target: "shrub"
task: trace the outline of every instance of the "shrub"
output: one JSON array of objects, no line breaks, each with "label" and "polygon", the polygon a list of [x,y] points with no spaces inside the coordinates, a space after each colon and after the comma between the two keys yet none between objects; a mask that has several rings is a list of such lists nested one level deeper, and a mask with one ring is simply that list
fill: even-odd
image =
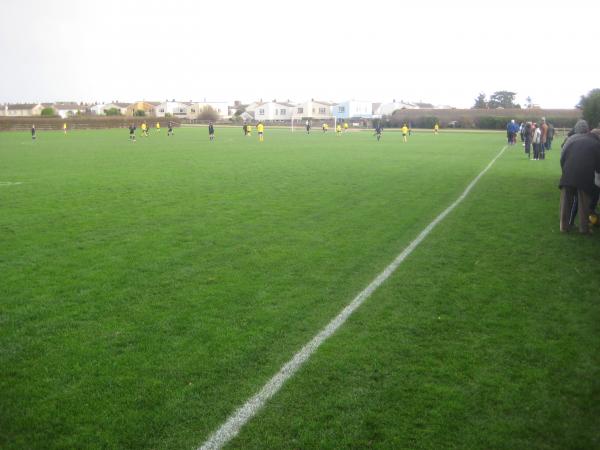
[{"label": "shrub", "polygon": [[219,118],[219,115],[217,111],[212,108],[213,107],[206,105],[199,114],[198,119],[202,120],[215,121]]},{"label": "shrub", "polygon": [[120,109],[116,108],[111,108],[104,111],[104,112],[106,116],[117,116],[121,115],[121,113]]},{"label": "shrub", "polygon": [[45,107],[47,108],[43,108],[41,112],[41,116],[48,117],[55,116],[56,114],[53,108],[51,107]]},{"label": "shrub", "polygon": [[582,109],[583,117],[588,123],[591,128],[595,128],[600,127],[600,89],[593,89],[586,96],[582,96],[578,107]]}]

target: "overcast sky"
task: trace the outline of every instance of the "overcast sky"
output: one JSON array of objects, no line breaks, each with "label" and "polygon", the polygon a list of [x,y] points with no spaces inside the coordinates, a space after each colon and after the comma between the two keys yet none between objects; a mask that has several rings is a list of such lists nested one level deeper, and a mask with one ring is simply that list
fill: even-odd
[{"label": "overcast sky", "polygon": [[88,101],[180,100],[249,101],[257,99],[303,101],[312,98],[326,100],[419,101],[471,108],[478,93],[506,90],[517,92],[517,101],[524,104],[527,95],[544,108],[573,108],[581,95],[600,86],[600,59],[599,54],[600,2],[511,1],[496,2],[459,0],[411,2],[397,1],[263,1],[123,0],[3,0],[0,9],[0,102],[27,102],[67,100]]}]

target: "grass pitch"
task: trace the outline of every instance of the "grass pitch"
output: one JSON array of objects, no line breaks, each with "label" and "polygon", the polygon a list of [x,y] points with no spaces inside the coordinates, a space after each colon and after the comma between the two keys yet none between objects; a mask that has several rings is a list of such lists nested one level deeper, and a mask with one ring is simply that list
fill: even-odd
[{"label": "grass pitch", "polygon": [[[428,223],[452,202],[505,144],[502,134],[416,134],[404,145],[399,133],[385,132],[380,143],[370,133],[312,134],[267,129],[264,143],[243,136],[240,129],[217,129],[217,141],[209,144],[206,129],[178,129],[171,139],[162,131],[131,145],[124,130],[39,133],[37,143],[21,133],[0,133],[0,448],[195,448],[391,261]],[[507,151],[456,210],[446,218],[394,274],[229,445],[233,448],[592,448],[600,446],[600,238],[558,234],[558,149],[551,150],[546,161],[526,162],[519,145]]]}]

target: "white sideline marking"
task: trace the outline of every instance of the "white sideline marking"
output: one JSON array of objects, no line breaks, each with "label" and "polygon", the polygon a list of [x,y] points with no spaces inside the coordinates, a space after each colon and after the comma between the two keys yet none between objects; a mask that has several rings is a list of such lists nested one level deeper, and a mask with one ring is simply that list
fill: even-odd
[{"label": "white sideline marking", "polygon": [[498,154],[467,187],[457,200],[448,207],[431,222],[386,268],[310,341],[299,351],[265,384],[261,390],[252,397],[242,406],[235,411],[197,450],[219,449],[238,434],[240,430],[265,404],[272,396],[276,394],[286,381],[291,378],[319,347],[327,339],[339,328],[343,325],[350,316],[381,284],[385,282],[396,269],[426,237],[438,223],[442,221],[453,209],[463,201],[478,181],[492,166],[503,153],[508,146],[504,146]]},{"label": "white sideline marking", "polygon": [[24,183],[22,182],[4,182],[0,181],[0,186],[4,186],[19,185]]}]

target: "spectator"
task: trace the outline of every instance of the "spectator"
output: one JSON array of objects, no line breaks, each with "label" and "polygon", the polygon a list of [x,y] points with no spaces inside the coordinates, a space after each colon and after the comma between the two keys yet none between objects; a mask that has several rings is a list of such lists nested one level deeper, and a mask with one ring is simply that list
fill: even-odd
[{"label": "spectator", "polygon": [[539,160],[540,158],[541,136],[541,131],[539,127],[538,127],[536,123],[533,124],[532,132],[533,156],[534,156],[533,160]]},{"label": "spectator", "polygon": [[[545,155],[545,151],[546,147],[548,132],[548,126],[546,122],[546,120],[543,116],[540,127],[541,133],[541,155],[544,155]],[[542,156],[541,159],[545,158]]]},{"label": "spectator", "polygon": [[554,125],[550,123],[548,123],[548,127],[546,145],[546,150],[551,150],[552,142],[554,137],[555,131]]},{"label": "spectator", "polygon": [[514,119],[512,119],[507,125],[507,139],[508,145],[514,145],[516,142],[516,135],[518,131],[519,128]]},{"label": "spectator", "polygon": [[[595,187],[594,191],[592,194],[590,205],[590,212],[596,214],[597,207],[600,196],[600,172],[596,170],[595,175],[595,183],[594,181]],[[597,126],[599,127],[592,130],[591,133],[597,137],[600,142],[600,124]]]},{"label": "spectator", "polygon": [[523,136],[524,140],[525,152],[527,155],[529,160],[530,158],[531,147],[532,135],[532,124],[531,122],[527,122],[524,127]]},{"label": "spectator", "polygon": [[580,119],[574,127],[575,134],[568,139],[564,146],[560,161],[562,170],[562,175],[559,185],[561,190],[560,205],[560,232],[567,232],[570,228],[570,214],[576,197],[577,198],[579,213],[579,231],[586,234],[590,232],[588,218],[590,211],[591,197],[595,191],[594,179],[595,171],[600,171],[600,141],[596,135],[588,132],[589,128],[586,121]]}]

